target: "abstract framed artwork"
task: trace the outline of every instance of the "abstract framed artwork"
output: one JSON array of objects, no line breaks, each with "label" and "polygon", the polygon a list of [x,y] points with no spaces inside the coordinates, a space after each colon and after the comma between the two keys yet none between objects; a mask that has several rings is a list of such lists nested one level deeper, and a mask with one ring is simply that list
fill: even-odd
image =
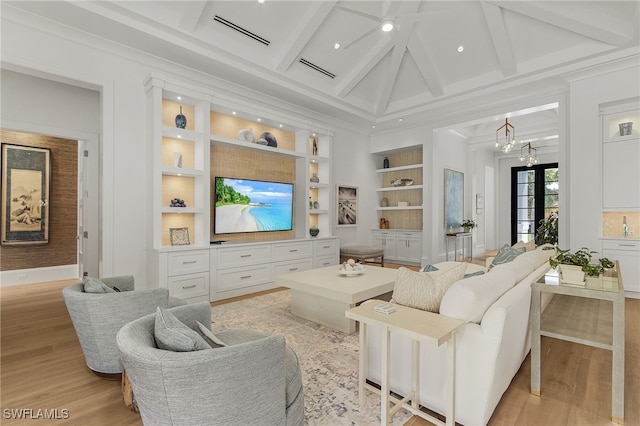
[{"label": "abstract framed artwork", "polygon": [[448,169],[444,169],[444,206],[445,228],[460,227],[463,221],[464,207],[464,173]]},{"label": "abstract framed artwork", "polygon": [[2,185],[1,244],[8,245],[48,244],[49,228],[49,211],[50,161],[50,149],[8,144],[2,143]]},{"label": "abstract framed artwork", "polygon": [[169,228],[170,234],[170,239],[171,245],[190,245],[190,241],[188,227],[183,227],[179,228]]},{"label": "abstract framed artwork", "polygon": [[357,226],[358,196],[358,188],[354,186],[337,185],[337,226],[344,227],[353,226]]}]

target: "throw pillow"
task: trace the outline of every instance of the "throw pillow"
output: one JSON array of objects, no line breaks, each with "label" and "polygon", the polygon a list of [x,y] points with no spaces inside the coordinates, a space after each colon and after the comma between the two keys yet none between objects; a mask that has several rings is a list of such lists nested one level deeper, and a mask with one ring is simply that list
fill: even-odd
[{"label": "throw pillow", "polygon": [[516,248],[520,248],[525,247],[526,251],[531,251],[536,249],[536,246],[534,241],[530,241],[526,243],[524,241],[520,241],[518,242],[511,247]]},{"label": "throw pillow", "polygon": [[85,293],[113,293],[116,291],[111,288],[98,279],[87,276],[86,275],[83,279]]},{"label": "throw pillow", "polygon": [[478,271],[464,274],[463,278],[469,278],[474,276],[483,275],[485,272],[481,270],[482,271]]},{"label": "throw pillow", "polygon": [[156,315],[154,329],[156,344],[158,348],[177,352],[183,352],[210,349],[210,347],[202,337],[196,332],[183,323],[172,313],[158,306],[156,311]]},{"label": "throw pillow", "polygon": [[200,322],[196,321],[194,328],[207,342],[211,348],[220,347],[226,347],[227,345],[221,340],[207,327]]},{"label": "throw pillow", "polygon": [[438,271],[438,268],[433,265],[429,264],[430,265],[426,265],[423,269],[422,272],[431,272]]},{"label": "throw pillow", "polygon": [[403,267],[399,267],[392,298],[398,304],[431,312],[438,313],[442,298],[449,287],[454,283],[462,278],[466,269],[466,263],[462,263],[450,269],[442,271],[426,272],[416,272]]},{"label": "throw pillow", "polygon": [[497,265],[507,263],[512,261],[518,256],[526,251],[526,247],[517,248],[513,248],[506,243],[499,251],[493,260],[489,267],[489,271],[490,270]]}]

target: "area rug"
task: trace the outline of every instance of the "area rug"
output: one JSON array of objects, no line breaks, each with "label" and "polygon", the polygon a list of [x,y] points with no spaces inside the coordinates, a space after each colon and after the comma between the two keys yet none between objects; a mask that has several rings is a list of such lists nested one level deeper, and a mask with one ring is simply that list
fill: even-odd
[{"label": "area rug", "polygon": [[[304,393],[305,424],[310,426],[367,425],[380,425],[380,397],[366,390],[365,406],[361,407],[358,400],[358,334],[354,333],[349,335],[292,315],[290,311],[290,290],[285,290],[248,299],[212,307],[213,331],[218,332],[228,329],[237,328],[251,329],[273,334],[282,334],[296,353],[301,364]],[[392,418],[392,425],[402,425],[410,419],[412,414],[402,408]]]}]

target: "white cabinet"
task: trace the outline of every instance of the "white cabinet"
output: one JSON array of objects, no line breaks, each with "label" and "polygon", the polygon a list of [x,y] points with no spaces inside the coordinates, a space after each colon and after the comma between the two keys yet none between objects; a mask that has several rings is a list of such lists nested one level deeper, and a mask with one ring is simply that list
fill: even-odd
[{"label": "white cabinet", "polygon": [[640,168],[637,161],[640,157],[640,113],[637,102],[635,103],[616,105],[601,108],[602,128],[603,132],[602,137],[602,201],[604,209],[617,209],[640,208],[640,191],[637,184],[640,180]]},{"label": "white cabinet", "polygon": [[396,238],[396,260],[401,262],[420,263],[422,254],[422,242],[421,233],[409,232],[399,232]]},{"label": "white cabinet", "polygon": [[384,258],[388,260],[396,259],[396,237],[394,231],[373,231],[372,240],[373,240],[372,244],[373,246],[382,248],[384,252]]},{"label": "white cabinet", "polygon": [[324,239],[313,240],[313,268],[319,268],[338,264],[340,260],[339,249],[339,238],[324,238]]},{"label": "white cabinet", "polygon": [[404,263],[420,263],[422,256],[422,232],[418,230],[399,230],[372,230],[372,245],[383,248],[385,260],[392,260]]},{"label": "white cabinet", "polygon": [[640,298],[640,240],[636,239],[606,239],[602,241],[602,256],[614,261],[618,261],[620,266],[624,288],[626,295],[636,298]]},{"label": "white cabinet", "polygon": [[167,274],[166,285],[172,296],[186,300],[191,303],[201,301],[208,301],[209,291],[209,255],[208,250],[191,250],[187,251],[166,253]]}]

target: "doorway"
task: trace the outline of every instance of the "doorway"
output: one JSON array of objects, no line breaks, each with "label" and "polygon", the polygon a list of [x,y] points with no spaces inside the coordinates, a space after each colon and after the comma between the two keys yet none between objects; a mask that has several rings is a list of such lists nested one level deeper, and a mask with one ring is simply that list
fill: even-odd
[{"label": "doorway", "polygon": [[521,241],[526,242],[534,241],[537,230],[540,225],[540,221],[546,218],[551,214],[558,212],[558,196],[559,190],[558,163],[550,163],[541,165],[516,167],[511,168],[511,244]]}]

